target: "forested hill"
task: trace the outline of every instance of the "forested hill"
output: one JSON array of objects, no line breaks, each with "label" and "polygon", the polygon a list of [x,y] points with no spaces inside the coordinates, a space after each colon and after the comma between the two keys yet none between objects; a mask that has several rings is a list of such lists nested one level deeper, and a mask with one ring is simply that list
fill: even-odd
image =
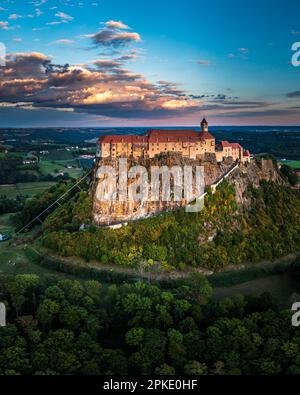
[{"label": "forested hill", "polygon": [[[91,200],[88,191],[83,191],[48,217],[44,223],[43,246],[62,256],[75,256],[87,261],[94,260],[96,265],[106,264],[160,271],[185,270],[192,267],[213,270],[217,270],[230,265],[236,265],[247,262],[255,262],[266,259],[270,260],[300,250],[300,199],[298,191],[290,188],[287,183],[261,180],[259,185],[248,185],[243,194],[244,205],[238,204],[236,198],[236,187],[226,181],[218,187],[216,194],[208,194],[204,210],[199,213],[188,214],[182,209],[150,218],[130,223],[125,227],[117,230],[95,227],[91,221]],[[78,231],[83,222],[87,225],[87,229]],[[248,178],[240,174],[239,181]]]}]

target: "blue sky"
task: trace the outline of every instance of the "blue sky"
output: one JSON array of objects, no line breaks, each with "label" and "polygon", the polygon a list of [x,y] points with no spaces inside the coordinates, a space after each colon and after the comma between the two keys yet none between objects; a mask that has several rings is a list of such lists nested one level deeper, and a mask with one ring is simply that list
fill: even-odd
[{"label": "blue sky", "polygon": [[[0,126],[36,126],[177,125],[196,125],[204,113],[213,125],[247,125],[272,124],[300,125],[300,69],[291,65],[292,44],[300,40],[300,3],[296,0],[276,1],[264,0],[258,1],[214,0],[210,1],[188,0],[154,0],[148,1],[126,0],[2,0],[0,4],[0,41],[7,45],[7,67],[0,67]],[[56,65],[70,65],[63,68]]]}]

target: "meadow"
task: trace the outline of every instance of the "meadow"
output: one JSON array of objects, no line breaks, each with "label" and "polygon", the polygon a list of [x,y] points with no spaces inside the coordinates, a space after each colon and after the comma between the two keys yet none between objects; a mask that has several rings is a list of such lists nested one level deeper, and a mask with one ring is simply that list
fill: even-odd
[{"label": "meadow", "polygon": [[22,183],[7,185],[0,185],[0,195],[6,195],[8,198],[13,199],[17,197],[18,195],[27,196],[30,198],[38,194],[43,192],[48,189],[52,186],[55,185],[55,182],[50,182],[44,181],[46,182],[34,182]]},{"label": "meadow", "polygon": [[291,167],[296,169],[300,169],[300,160],[287,160],[283,162],[282,163],[287,165]]},{"label": "meadow", "polygon": [[71,177],[76,178],[80,177],[82,173],[82,168],[78,167],[78,163],[76,159],[58,160],[53,161],[55,160],[42,159],[39,163],[39,168],[42,174],[45,175],[50,174],[54,175],[60,172],[68,173]]}]

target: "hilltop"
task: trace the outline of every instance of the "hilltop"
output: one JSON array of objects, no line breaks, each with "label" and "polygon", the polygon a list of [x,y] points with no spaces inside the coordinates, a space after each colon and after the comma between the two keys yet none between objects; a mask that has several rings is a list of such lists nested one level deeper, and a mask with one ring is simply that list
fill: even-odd
[{"label": "hilltop", "polygon": [[[75,256],[88,260],[96,260],[100,266],[109,264],[135,268],[141,267],[156,271],[177,269],[184,270],[190,267],[215,270],[231,265],[236,265],[246,262],[257,262],[263,259],[273,259],[299,250],[300,240],[300,200],[298,191],[291,189],[274,163],[270,161],[259,160],[238,169],[218,187],[214,195],[208,189],[203,212],[189,214],[182,208],[169,212],[165,212],[153,217],[134,221],[119,229],[110,229],[106,227],[97,227],[93,225],[93,201],[88,189],[79,193],[70,201],[55,210],[46,220],[43,227],[43,246],[63,256]],[[87,226],[85,230],[79,229],[83,223]]]}]

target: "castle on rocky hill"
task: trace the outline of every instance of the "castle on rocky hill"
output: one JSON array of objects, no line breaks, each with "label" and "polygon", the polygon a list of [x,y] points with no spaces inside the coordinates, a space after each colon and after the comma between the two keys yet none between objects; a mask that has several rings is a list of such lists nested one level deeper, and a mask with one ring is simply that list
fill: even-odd
[{"label": "castle on rocky hill", "polygon": [[170,152],[179,153],[183,156],[192,159],[200,159],[204,158],[206,154],[215,154],[217,162],[221,162],[226,158],[230,157],[241,162],[250,162],[250,152],[246,150],[238,143],[231,143],[224,141],[217,145],[215,138],[208,130],[208,123],[204,117],[201,124],[201,133],[194,130],[150,130],[146,135],[107,135],[103,136],[99,139],[97,156],[100,158],[106,158],[115,159],[120,157],[137,158],[145,157],[146,158],[152,158],[164,152]]}]

